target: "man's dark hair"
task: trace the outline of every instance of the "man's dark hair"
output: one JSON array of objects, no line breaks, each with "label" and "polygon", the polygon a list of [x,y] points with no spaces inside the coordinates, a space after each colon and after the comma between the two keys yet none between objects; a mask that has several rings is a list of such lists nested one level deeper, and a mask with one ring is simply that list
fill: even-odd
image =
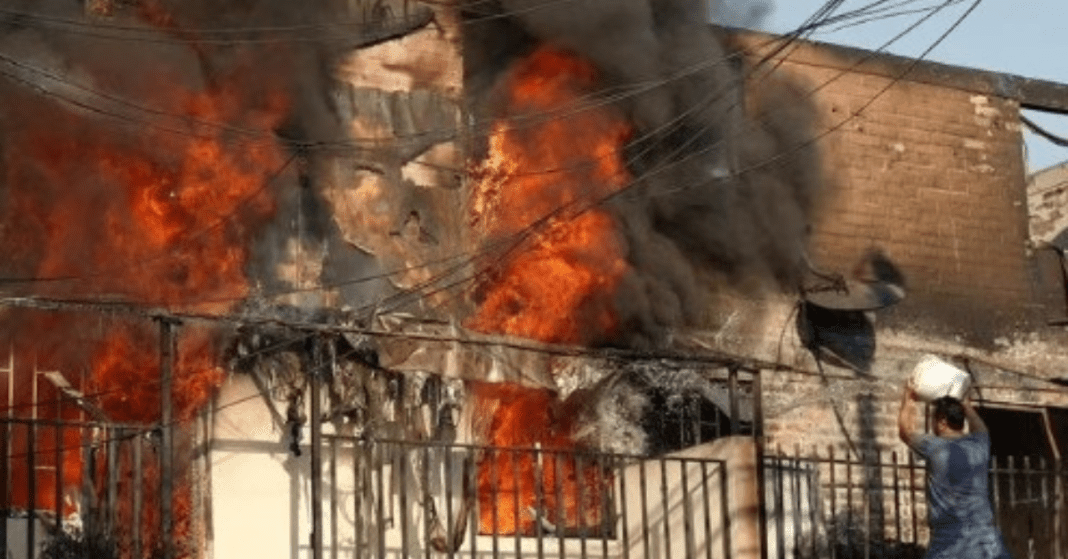
[{"label": "man's dark hair", "polygon": [[965,422],[965,414],[963,405],[961,401],[950,396],[944,396],[933,401],[934,410],[933,415],[935,422],[941,419],[945,419],[949,427],[955,430],[962,430]]}]

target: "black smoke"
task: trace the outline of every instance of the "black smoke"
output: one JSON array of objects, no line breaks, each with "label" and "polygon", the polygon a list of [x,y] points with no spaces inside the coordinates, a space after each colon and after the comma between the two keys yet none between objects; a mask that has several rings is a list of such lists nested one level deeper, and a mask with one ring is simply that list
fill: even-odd
[{"label": "black smoke", "polygon": [[627,237],[631,270],[617,296],[618,308],[625,323],[623,344],[656,343],[679,325],[707,325],[716,311],[711,296],[729,290],[747,294],[796,288],[804,269],[804,247],[820,183],[814,146],[814,111],[801,90],[777,73],[753,67],[728,45],[725,32],[708,24],[708,13],[741,13],[748,24],[767,14],[767,3],[716,2],[712,7],[700,0],[569,0],[561,3],[536,0],[500,0],[499,19],[488,18],[483,6],[474,13],[467,53],[485,46],[493,53],[468,66],[472,96],[479,97],[490,82],[487,68],[507,66],[509,47],[514,57],[537,44],[548,44],[574,52],[595,63],[602,75],[604,97],[619,106],[637,129],[626,151],[627,164],[635,178],[624,194],[608,202]]}]

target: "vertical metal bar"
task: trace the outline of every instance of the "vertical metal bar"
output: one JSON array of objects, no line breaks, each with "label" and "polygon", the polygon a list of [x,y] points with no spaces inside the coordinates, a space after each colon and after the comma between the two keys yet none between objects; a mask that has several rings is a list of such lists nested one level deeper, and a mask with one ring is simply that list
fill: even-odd
[{"label": "vertical metal bar", "polygon": [[575,473],[577,493],[576,512],[576,522],[579,530],[580,540],[580,559],[586,559],[587,555],[587,535],[585,485],[585,462],[581,454],[575,454]]},{"label": "vertical metal bar", "polygon": [[620,513],[621,535],[620,541],[622,545],[623,555],[623,559],[630,559],[629,551],[630,547],[627,507],[628,500],[627,499],[625,472],[626,465],[623,457],[617,457],[613,459],[614,469],[619,480],[619,498],[617,502]]},{"label": "vertical metal bar", "polygon": [[831,559],[836,559],[838,534],[837,527],[837,509],[836,505],[837,495],[837,487],[835,482],[837,463],[835,457],[834,446],[828,445],[830,469],[829,483],[830,485],[830,510],[829,514],[830,524],[830,532],[828,536],[828,541],[829,555]]},{"label": "vertical metal bar", "polygon": [[[1040,510],[1047,511],[1043,520],[1049,525],[1050,516],[1049,514],[1053,508],[1049,498],[1050,496],[1048,480],[1050,472],[1045,457],[1040,457],[1037,474],[1040,486],[1041,499]],[[1046,528],[1047,537],[1052,534],[1054,537],[1050,539],[1050,554],[1056,556],[1053,552],[1057,547],[1055,535],[1056,535],[1056,527],[1050,526]]]},{"label": "vertical metal bar", "polygon": [[917,491],[915,477],[915,459],[911,450],[908,454],[908,461],[910,505],[910,512],[912,527],[912,540],[915,545],[919,543],[917,503]]},{"label": "vertical metal bar", "polygon": [[[118,539],[117,513],[119,464],[118,463],[118,441],[124,434],[121,429],[110,429],[106,431],[107,459],[106,490],[107,496],[106,505],[108,530],[114,537]],[[171,539],[171,534],[162,534],[165,539]]]},{"label": "vertical metal bar", "polygon": [[[160,330],[161,413],[160,424],[162,438],[161,459],[161,531],[163,559],[170,559],[174,558],[173,533],[173,477],[174,473],[173,458],[173,420],[172,416],[173,372],[176,354],[175,321],[163,317],[159,322]],[[109,459],[109,469],[111,464]]]},{"label": "vertical metal bar", "polygon": [[311,528],[310,543],[313,559],[323,559],[323,550],[322,477],[322,429],[321,390],[322,380],[325,370],[324,354],[325,346],[325,340],[317,336],[313,341],[313,362],[309,377],[310,386],[308,394],[311,408],[309,422],[311,430],[310,469]]},{"label": "vertical metal bar", "polygon": [[895,538],[897,542],[901,542],[901,514],[900,507],[899,476],[900,478],[898,455],[896,451],[892,451],[893,483],[894,508],[895,530]]},{"label": "vertical metal bar", "polygon": [[666,461],[662,455],[658,461],[660,470],[660,478],[661,504],[663,512],[664,544],[665,553],[664,557],[671,558],[671,537],[670,526],[668,492],[666,469]]},{"label": "vertical metal bar", "polygon": [[852,534],[853,520],[853,499],[852,460],[851,455],[847,453],[845,458],[846,472],[846,521],[845,525],[846,545],[850,558],[854,557],[854,551]]},{"label": "vertical metal bar", "polygon": [[767,544],[767,522],[764,451],[764,421],[762,405],[762,370],[751,371],[753,377],[752,382],[753,399],[755,460],[756,468],[758,500],[758,536],[760,540],[760,559],[768,559]]},{"label": "vertical metal bar", "polygon": [[134,559],[142,559],[142,537],[141,532],[144,527],[142,517],[143,495],[142,491],[143,475],[143,465],[142,448],[143,438],[139,432],[133,440],[133,478],[132,482],[133,498],[133,512],[132,539],[133,555]]},{"label": "vertical metal bar", "polygon": [[[540,444],[536,443],[533,452],[533,477],[532,481],[535,495],[534,507],[536,548],[536,553],[539,558],[544,556],[544,537],[542,523],[546,518],[546,512],[543,482],[544,480],[543,458]],[[561,527],[558,521],[558,529]]]},{"label": "vertical metal bar", "polygon": [[612,528],[611,519],[611,511],[609,506],[611,491],[611,485],[608,479],[608,468],[606,463],[607,457],[602,454],[598,454],[596,461],[596,490],[597,500],[600,507],[600,529],[602,540],[602,558],[607,559],[609,556],[609,548],[608,539]]},{"label": "vertical metal bar", "polygon": [[791,499],[793,507],[793,525],[794,545],[793,547],[795,555],[800,554],[802,525],[803,515],[801,510],[800,479],[801,473],[799,456],[800,452],[799,445],[795,445],[795,452],[793,460],[791,462],[791,474],[790,485],[792,494]]},{"label": "vertical metal bar", "polygon": [[424,511],[424,531],[423,546],[425,559],[430,559],[432,550],[429,544],[431,538],[433,517],[431,519],[432,510],[436,516],[436,511],[431,493],[430,484],[430,446],[423,446],[422,479]]},{"label": "vertical metal bar", "polygon": [[[36,432],[35,428],[36,422],[36,417],[27,424],[27,464],[28,486],[28,497],[27,508],[28,516],[26,536],[27,546],[27,550],[31,557],[35,557],[35,543],[36,505],[37,501],[36,496],[36,463],[35,456],[36,450],[35,446]],[[36,401],[34,401],[33,408],[36,409]]]},{"label": "vertical metal bar", "polygon": [[465,481],[464,488],[464,502],[470,502],[471,506],[467,513],[470,518],[471,559],[476,559],[478,555],[477,539],[481,518],[480,504],[478,498],[478,488],[476,471],[476,454],[473,448],[466,447],[464,462]]},{"label": "vertical metal bar", "polygon": [[385,449],[385,443],[378,441],[371,447],[372,457],[371,463],[376,482],[376,493],[375,497],[376,515],[376,540],[379,559],[385,559],[386,555],[385,546],[385,502],[386,496],[385,492],[384,471],[385,461],[383,456]]},{"label": "vertical metal bar", "polygon": [[10,462],[12,451],[11,443],[12,435],[12,417],[14,405],[14,348],[12,343],[9,347],[9,357],[6,371],[7,377],[7,402],[6,419],[0,432],[0,450],[4,454],[0,459],[0,506],[2,506],[2,514],[0,514],[0,551],[6,559],[8,552],[8,538],[7,521],[10,514],[11,504],[11,466]]},{"label": "vertical metal bar", "polygon": [[[708,480],[708,462],[701,460],[699,464],[701,477],[702,503],[702,510],[704,517],[704,527],[705,559],[711,559],[712,548],[711,507],[711,496]],[[720,485],[716,488],[720,496],[720,513],[722,517],[720,524],[724,541],[724,557],[730,557],[729,530],[729,509],[727,505],[727,493],[728,487],[724,479],[726,472],[721,463],[717,463],[720,480]]]},{"label": "vertical metal bar", "polygon": [[643,542],[643,558],[649,558],[654,556],[650,554],[650,542],[648,508],[646,469],[650,461],[642,461],[638,463],[641,519],[641,526]]},{"label": "vertical metal bar", "polygon": [[365,546],[364,537],[365,530],[368,523],[364,514],[365,510],[364,499],[366,494],[365,473],[366,467],[365,456],[365,445],[359,440],[353,439],[353,471],[354,493],[353,523],[354,559],[363,559]]},{"label": "vertical metal bar", "polygon": [[500,495],[501,491],[500,486],[500,473],[498,467],[497,448],[490,448],[487,455],[487,459],[491,469],[491,485],[492,499],[488,500],[491,510],[492,536],[491,548],[492,546],[492,557],[499,557],[499,511]]},{"label": "vertical metal bar", "polygon": [[1054,540],[1054,544],[1053,557],[1062,558],[1065,551],[1065,543],[1063,539],[1065,531],[1065,522],[1062,495],[1063,469],[1060,456],[1056,456],[1051,464],[1053,512]]},{"label": "vertical metal bar", "polygon": [[[721,526],[723,537],[724,559],[732,557],[732,546],[731,535],[732,525],[731,512],[728,506],[730,481],[727,466],[724,460],[717,464],[720,475],[720,502],[722,519]],[[711,535],[710,512],[708,504],[708,493],[706,469],[706,463],[702,462],[702,471],[706,496],[705,505],[706,537],[708,541],[706,545],[706,559],[711,559]]]},{"label": "vertical metal bar", "polygon": [[1015,510],[1016,506],[1015,476],[1016,472],[1014,461],[1014,456],[1007,456],[1008,464],[1009,499],[1009,505],[1011,509]]},{"label": "vertical metal bar", "polygon": [[681,470],[680,475],[681,489],[681,493],[683,508],[683,522],[686,557],[691,558],[695,558],[695,551],[694,532],[692,520],[693,516],[693,509],[691,501],[690,488],[688,477],[688,462],[683,458],[679,463]]},{"label": "vertical metal bar", "polygon": [[456,534],[454,534],[455,525],[453,512],[453,451],[452,447],[442,442],[440,447],[444,463],[445,500],[446,518],[445,529],[447,550],[447,556],[451,559],[454,555],[454,546],[453,544]]},{"label": "vertical metal bar", "polygon": [[[336,435],[329,438],[329,443],[331,459],[330,480],[330,505],[331,527],[331,559],[338,559],[339,549],[339,536],[338,532],[339,524],[337,495],[338,493],[338,440]],[[402,506],[402,510],[406,512],[407,508]]]},{"label": "vertical metal bar", "polygon": [[520,450],[516,449],[511,450],[513,476],[514,482],[513,491],[514,505],[513,510],[515,554],[517,558],[522,556],[521,543],[520,510],[520,479],[519,456]]},{"label": "vertical metal bar", "polygon": [[57,530],[62,531],[63,519],[63,482],[64,433],[62,421],[62,394],[57,388],[55,391],[55,408],[56,414],[55,437],[55,504],[56,526]]},{"label": "vertical metal bar", "polygon": [[565,559],[564,532],[566,524],[566,513],[564,500],[563,479],[563,461],[564,453],[559,451],[554,454],[554,488],[556,503],[556,517],[557,535],[559,559]]},{"label": "vertical metal bar", "polygon": [[860,462],[862,468],[861,493],[861,499],[863,510],[863,514],[864,530],[861,535],[862,540],[863,555],[864,559],[870,559],[871,555],[871,541],[873,532],[871,524],[872,520],[871,510],[872,506],[870,470],[869,466],[871,458],[867,455],[871,450],[865,450]]},{"label": "vertical metal bar", "polygon": [[689,407],[691,410],[693,423],[692,424],[694,445],[699,445],[703,443],[702,430],[702,423],[700,399],[698,398],[689,399]]},{"label": "vertical metal bar", "polygon": [[738,422],[739,415],[738,402],[738,368],[732,365],[728,370],[729,409],[731,426],[730,427],[730,433],[733,435],[739,433]]},{"label": "vertical metal bar", "polygon": [[[400,508],[399,512],[400,518],[401,550],[401,556],[406,558],[409,557],[409,518],[408,479],[408,457],[412,454],[406,449],[396,453],[395,467],[398,472],[400,481],[398,490],[399,496]],[[335,523],[334,529],[336,533],[336,517],[331,521]],[[335,546],[337,545],[337,538],[334,538]]]},{"label": "vertical metal bar", "polygon": [[1028,547],[1032,545],[1034,535],[1032,498],[1032,476],[1030,460],[1030,456],[1023,456],[1023,463],[1021,469],[1021,482],[1023,486],[1021,489],[1023,494],[1021,498],[1024,514],[1028,515],[1027,530]]},{"label": "vertical metal bar", "polygon": [[817,447],[813,446],[812,458],[810,464],[811,469],[807,471],[805,476],[806,486],[805,493],[807,497],[807,504],[809,508],[810,542],[810,551],[813,557],[817,557],[818,531],[819,524],[817,516],[818,512],[819,486],[819,460]]},{"label": "vertical metal bar", "polygon": [[782,447],[777,445],[776,452],[774,459],[775,463],[775,481],[773,485],[776,521],[776,535],[777,557],[783,559],[786,557],[785,524],[784,489],[784,485],[782,469]]},{"label": "vertical metal bar", "polygon": [[96,450],[93,445],[94,429],[82,426],[82,470],[81,474],[82,484],[82,509],[85,513],[85,525],[84,530],[90,533],[97,532],[100,528],[97,523],[95,486],[94,481]]}]

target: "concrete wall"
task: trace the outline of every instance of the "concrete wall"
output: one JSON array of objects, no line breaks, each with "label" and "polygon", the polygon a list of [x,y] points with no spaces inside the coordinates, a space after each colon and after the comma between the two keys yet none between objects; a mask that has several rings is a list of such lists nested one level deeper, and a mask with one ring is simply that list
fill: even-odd
[{"label": "concrete wall", "polygon": [[[611,538],[590,537],[585,544],[588,553],[599,555],[606,545],[610,556],[686,557],[688,553],[704,556],[707,549],[712,557],[759,558],[755,448],[751,438],[735,437],[721,439],[668,456],[666,467],[658,459],[635,463],[624,468],[619,480],[622,488],[615,506],[615,535]],[[211,556],[219,558],[244,557],[291,559],[310,557],[310,449],[305,443],[302,457],[292,456],[285,433],[272,424],[271,414],[250,379],[235,376],[221,391],[217,404],[211,455]],[[460,465],[467,451],[459,450],[452,468],[430,468],[432,481],[425,489],[412,474],[416,467],[397,468],[406,457],[373,452],[360,458],[362,464],[374,464],[360,481],[354,477],[354,455],[350,446],[338,454],[336,478],[329,463],[324,467],[324,540],[327,551],[335,539],[331,532],[330,491],[334,490],[339,508],[336,542],[341,553],[350,554],[356,547],[377,550],[380,544],[388,556],[423,555],[426,546],[421,536],[427,519],[419,497],[423,489],[429,491],[441,516],[446,514],[445,495],[453,494],[452,516],[459,516],[463,482]],[[463,540],[456,554],[488,555],[494,547],[492,536],[472,536],[470,522],[462,527]],[[539,545],[536,537],[499,536],[500,556],[515,556],[517,544],[521,554],[533,553]],[[584,546],[581,538],[564,538],[564,555],[580,557]],[[545,554],[559,555],[559,538],[550,534],[541,541]],[[701,466],[701,460],[722,460],[725,468],[717,462]],[[693,460],[679,463],[676,458]]]}]

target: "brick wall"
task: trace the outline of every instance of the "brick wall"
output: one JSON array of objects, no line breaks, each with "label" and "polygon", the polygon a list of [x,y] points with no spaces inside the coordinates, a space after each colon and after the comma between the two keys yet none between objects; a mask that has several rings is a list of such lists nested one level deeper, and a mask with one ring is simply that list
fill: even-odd
[{"label": "brick wall", "polygon": [[[985,398],[999,405],[1068,407],[1068,395],[1042,378],[1065,375],[1065,341],[1042,323],[1041,300],[1031,271],[1026,183],[1018,101],[1002,91],[997,75],[906,60],[828,45],[803,43],[784,51],[762,70],[753,63],[774,46],[767,35],[731,32],[728,39],[746,55],[750,87],[759,87],[763,70],[809,93],[816,112],[815,140],[824,183],[808,249],[818,268],[849,275],[869,247],[879,247],[900,267],[907,280],[907,296],[900,304],[868,314],[874,325],[874,356],[866,375],[824,363],[822,369],[787,328],[789,303],[765,303],[766,323],[780,326],[728,348],[783,363],[793,369],[764,372],[763,388],[767,448],[826,455],[828,446],[843,454],[852,445],[908,454],[897,436],[897,417],[902,385],[923,353],[970,356]],[[760,353],[761,343],[775,350]],[[1038,341],[1018,342],[1031,335]]]},{"label": "brick wall", "polygon": [[[929,331],[982,343],[1029,324],[1034,310],[1032,284],[1027,262],[1027,209],[1018,102],[976,91],[985,74],[957,71],[949,77],[922,72],[899,59],[808,43],[789,50],[771,70],[811,93],[819,123],[812,133],[817,139],[825,183],[822,202],[814,224],[810,250],[818,266],[847,274],[868,247],[879,246],[899,265],[908,279],[909,297],[880,318],[888,325],[905,328],[919,326]],[[749,53],[766,53],[768,36],[747,34],[738,40]],[[748,82],[759,88],[761,69]]]}]

